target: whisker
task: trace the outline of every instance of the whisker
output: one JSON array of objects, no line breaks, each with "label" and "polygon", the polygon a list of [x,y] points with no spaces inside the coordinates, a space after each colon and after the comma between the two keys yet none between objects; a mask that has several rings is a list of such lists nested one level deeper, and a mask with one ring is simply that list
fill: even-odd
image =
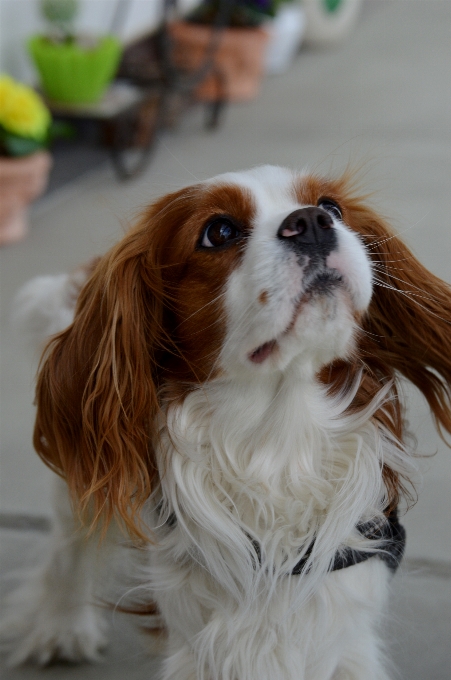
[{"label": "whisker", "polygon": [[366,335],[371,336],[375,338],[383,338],[386,336],[374,333],[373,333],[361,327],[359,328],[359,332],[360,332]]},{"label": "whisker", "polygon": [[[411,296],[415,294],[409,294],[405,292],[393,287],[375,280],[374,283],[375,285],[391,290],[407,297],[419,307],[425,311],[432,316],[447,324],[447,325],[451,325],[451,322],[445,318],[442,317],[435,313],[429,308],[423,305]],[[428,299],[427,297],[423,299]]]},{"label": "whisker", "polygon": [[429,210],[425,215],[412,225],[399,232],[388,237],[383,238],[380,240],[375,242],[368,248],[372,249],[377,246],[392,240],[392,239],[397,238],[401,235],[414,228],[424,220],[430,212]]},{"label": "whisker", "polygon": [[215,326],[224,320],[224,316],[219,317],[221,318],[216,319],[210,324],[206,326],[204,326],[196,331],[184,337],[188,338],[192,338],[198,335],[203,334],[206,330]]},{"label": "whisker", "polygon": [[426,295],[421,295],[418,293],[411,291],[406,291],[391,285],[385,281],[382,280],[376,277],[372,280],[379,285],[404,295],[410,298],[420,298],[426,300],[435,302],[434,298]]},{"label": "whisker", "polygon": [[197,182],[201,182],[201,180],[190,170],[189,170],[171,150],[168,146],[163,140],[161,136],[162,135],[157,135],[157,138],[158,144],[162,145],[165,149],[174,159],[182,168],[182,169],[194,178]]},{"label": "whisker", "polygon": [[176,330],[184,323],[209,306],[213,304],[226,295],[226,291],[223,291],[216,297],[191,314],[178,324],[174,330]]},{"label": "whisker", "polygon": [[[388,263],[401,262],[406,262],[415,258],[412,254],[411,256],[398,259],[394,260],[383,260],[373,263],[374,265],[378,264],[382,266]],[[378,254],[381,254],[392,255],[393,253],[381,251],[378,251]]]},{"label": "whisker", "polygon": [[[436,301],[434,297],[424,295],[425,291],[421,288],[409,282],[408,285],[416,290],[420,291],[423,295],[419,295],[412,291],[399,291],[407,294],[407,293],[413,296],[424,297],[424,299],[434,300]],[[406,283],[404,280],[391,274],[390,273],[390,278],[402,283]],[[388,283],[379,279],[380,282],[386,283],[386,285],[390,285]],[[393,287],[393,290],[400,290],[399,288]],[[385,274],[384,270],[381,271]],[[377,270],[380,271],[382,270]]]}]

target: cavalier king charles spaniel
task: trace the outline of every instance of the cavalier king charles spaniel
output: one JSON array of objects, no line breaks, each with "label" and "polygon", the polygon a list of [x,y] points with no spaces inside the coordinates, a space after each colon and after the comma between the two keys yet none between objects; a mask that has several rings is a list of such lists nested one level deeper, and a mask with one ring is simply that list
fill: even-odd
[{"label": "cavalier king charles spaniel", "polygon": [[439,430],[451,432],[451,289],[424,268],[379,215],[354,191],[352,176],[329,179],[265,165],[248,171],[224,174],[160,198],[146,210],[136,225],[105,255],[74,275],[38,279],[23,291],[20,304],[31,325],[46,322],[48,332],[61,331],[48,341],[37,381],[34,445],[39,455],[68,485],[58,487],[53,539],[44,564],[12,595],[8,626],[14,662],[94,659],[105,640],[101,609],[95,606],[94,587],[99,551],[105,548],[113,526],[119,526],[140,548],[140,576],[146,596],[135,606],[155,615],[155,626],[167,632],[162,680],[387,680],[389,676],[378,630],[392,575],[402,558],[405,538],[396,507],[408,494],[413,455],[407,448],[400,379],[406,378],[424,394]]}]

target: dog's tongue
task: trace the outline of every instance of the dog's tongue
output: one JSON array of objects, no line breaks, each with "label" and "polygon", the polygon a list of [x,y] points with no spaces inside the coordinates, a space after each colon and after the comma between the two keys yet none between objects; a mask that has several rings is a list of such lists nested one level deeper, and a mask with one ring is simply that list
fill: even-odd
[{"label": "dog's tongue", "polygon": [[265,343],[252,352],[249,357],[252,362],[258,364],[262,363],[267,359],[274,349],[276,345],[276,340]]}]

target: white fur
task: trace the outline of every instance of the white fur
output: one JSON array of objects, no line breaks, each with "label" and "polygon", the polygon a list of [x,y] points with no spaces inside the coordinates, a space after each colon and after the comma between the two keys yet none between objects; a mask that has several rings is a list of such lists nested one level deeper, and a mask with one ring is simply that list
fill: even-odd
[{"label": "white fur", "polygon": [[[383,462],[404,473],[408,464],[402,446],[372,420],[373,413],[384,404],[389,385],[360,414],[345,415],[357,386],[332,399],[318,382],[315,374],[323,364],[354,351],[355,316],[365,311],[371,298],[372,276],[369,260],[360,239],[342,222],[333,220],[339,245],[323,265],[340,273],[343,282],[328,294],[304,298],[308,283],[305,265],[276,236],[281,220],[299,207],[292,190],[294,175],[288,170],[267,166],[245,173],[232,173],[210,180],[211,184],[230,183],[249,189],[257,207],[254,227],[241,262],[224,285],[227,333],[219,358],[221,376],[192,391],[179,406],[170,406],[160,421],[155,444],[161,464],[161,488],[157,497],[150,500],[146,512],[159,540],[148,548],[148,559],[140,574],[143,582],[158,604],[170,635],[162,680],[384,680],[388,678],[377,630],[387,593],[389,570],[378,558],[332,573],[328,570],[336,552],[346,546],[369,547],[355,528],[359,522],[380,517],[386,501],[381,472]],[[49,573],[85,605],[91,591],[93,560],[71,553],[75,572],[70,573],[59,556],[68,539],[53,549],[53,559],[37,579],[22,614],[23,621],[14,660],[78,657],[73,651],[75,642],[80,656],[93,657],[103,642],[103,630],[90,609],[82,624],[85,634],[93,630],[91,644],[82,643],[78,635],[80,619],[49,583]],[[260,365],[249,359],[254,349],[275,340],[276,350]],[[301,576],[288,575],[314,540],[314,548]],[[57,639],[54,629],[65,631],[72,626],[72,641]],[[89,573],[85,584],[77,565],[84,561]],[[265,290],[267,301],[263,305],[259,296]],[[77,545],[83,556],[89,548]]]},{"label": "white fur", "polygon": [[22,286],[16,295],[13,304],[12,321],[17,333],[35,347],[40,347],[51,336],[65,329],[73,321],[74,309],[78,293],[86,278],[86,272],[81,269],[69,274],[64,274],[35,277]]},{"label": "white fur", "polygon": [[[329,575],[326,571],[336,551],[345,545],[362,546],[354,526],[361,520],[378,516],[385,503],[379,467],[383,458],[398,469],[403,466],[402,455],[386,433],[378,432],[368,419],[376,404],[355,418],[342,416],[349,400],[333,403],[318,386],[307,383],[293,369],[280,383],[257,381],[228,385],[221,380],[191,394],[181,407],[170,414],[168,425],[160,434],[165,450],[166,472],[161,481],[167,512],[176,512],[176,528],[161,527],[156,548],[150,548],[151,567],[148,578],[165,620],[169,622],[171,652],[164,680],[196,678],[212,680],[259,679],[309,680],[330,679],[334,670],[355,662],[361,673],[342,677],[385,678],[378,652],[377,624],[389,573],[377,559]],[[316,535],[315,548],[303,576],[286,576]],[[262,565],[251,545],[251,537],[262,546]],[[178,665],[195,671],[170,670]],[[360,661],[352,656],[353,646]]]}]

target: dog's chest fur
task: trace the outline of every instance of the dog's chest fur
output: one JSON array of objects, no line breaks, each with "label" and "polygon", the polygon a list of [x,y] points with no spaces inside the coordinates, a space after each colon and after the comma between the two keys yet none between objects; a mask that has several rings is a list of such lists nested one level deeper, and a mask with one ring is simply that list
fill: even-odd
[{"label": "dog's chest fur", "polygon": [[[322,387],[299,373],[294,365],[292,373],[278,383],[269,379],[259,384],[219,381],[192,393],[167,415],[168,430],[159,431],[166,471],[162,474],[163,506],[158,548],[150,548],[151,571],[150,580],[165,619],[179,622],[178,631],[170,632],[174,649],[185,648],[200,677],[233,680],[250,677],[291,680],[329,678],[339,657],[329,653],[331,649],[342,650],[351,641],[353,626],[374,625],[374,612],[383,602],[388,571],[378,559],[339,572],[327,573],[331,558],[344,545],[362,546],[355,527],[362,518],[373,517],[381,508],[383,493],[380,470],[382,457],[393,456],[392,445],[369,419],[376,404],[363,416],[342,418],[347,402],[329,398]],[[314,540],[315,546],[305,574],[291,577],[290,571]],[[328,650],[327,663],[321,650]],[[335,625],[338,616],[342,625]]]}]

